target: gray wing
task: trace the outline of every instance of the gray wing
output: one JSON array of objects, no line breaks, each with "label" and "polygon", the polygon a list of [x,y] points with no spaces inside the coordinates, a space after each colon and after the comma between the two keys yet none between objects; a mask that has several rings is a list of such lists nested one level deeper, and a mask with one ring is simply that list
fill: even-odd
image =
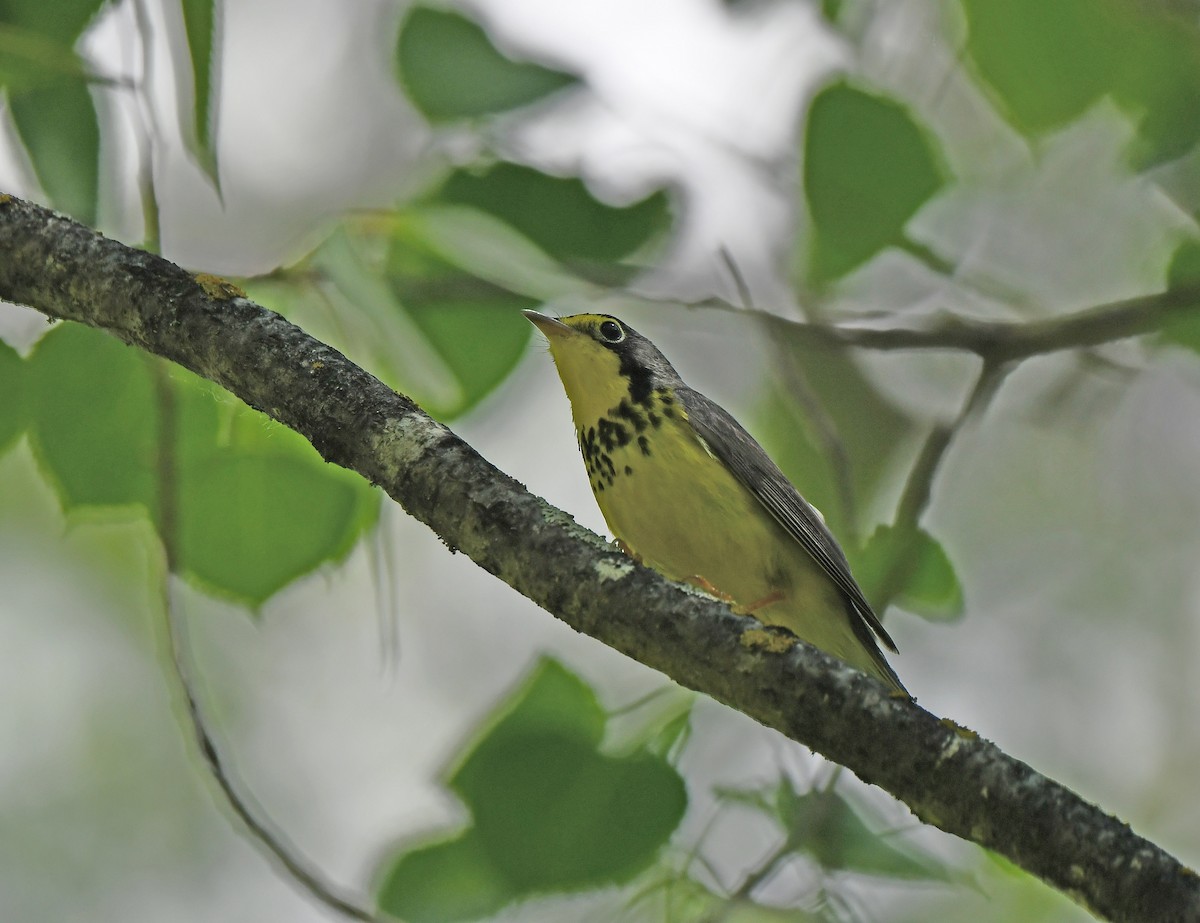
[{"label": "gray wing", "polygon": [[698,392],[686,387],[680,387],[675,390],[688,415],[689,421],[713,454],[731,470],[737,478],[804,549],[810,554],[847,598],[855,611],[886,647],[894,652],[898,650],[852,576],[845,555],[815,509],[807,502],[762,448],[728,412]]}]

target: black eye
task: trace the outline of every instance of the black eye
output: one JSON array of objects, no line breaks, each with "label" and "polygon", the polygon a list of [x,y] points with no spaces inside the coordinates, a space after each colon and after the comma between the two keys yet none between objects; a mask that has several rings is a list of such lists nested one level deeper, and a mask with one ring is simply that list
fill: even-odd
[{"label": "black eye", "polygon": [[600,336],[608,343],[618,343],[625,339],[625,333],[620,324],[612,320],[606,320],[600,324],[599,329]]}]

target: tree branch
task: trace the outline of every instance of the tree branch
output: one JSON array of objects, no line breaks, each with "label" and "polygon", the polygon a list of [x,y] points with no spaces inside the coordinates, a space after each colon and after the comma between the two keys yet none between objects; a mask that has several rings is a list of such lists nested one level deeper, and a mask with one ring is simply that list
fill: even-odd
[{"label": "tree branch", "polygon": [[993,366],[1059,351],[1102,345],[1159,330],[1169,317],[1200,310],[1200,286],[1188,285],[1152,294],[1133,297],[1090,307],[1079,311],[1032,321],[987,321],[948,315],[926,329],[898,327],[890,328],[849,327],[791,320],[762,310],[745,310],[724,302],[705,302],[709,306],[758,315],[766,325],[804,333],[816,342],[838,347],[853,347],[879,351],[952,350],[973,353]]},{"label": "tree branch", "polygon": [[1200,919],[1200,876],[1121,823],[980,737],[888,693],[881,684],[795,639],[770,633],[711,598],[689,591],[636,564],[498,470],[417,406],[275,313],[196,278],[157,256],[125,247],[57,214],[8,196],[0,196],[0,298],[104,329],[127,343],[170,359],[227,389],[310,440],[322,455],[377,484],[446,542],[575,628],[801,742],[896,796],[926,822],[997,851],[1099,914],[1119,922]]}]

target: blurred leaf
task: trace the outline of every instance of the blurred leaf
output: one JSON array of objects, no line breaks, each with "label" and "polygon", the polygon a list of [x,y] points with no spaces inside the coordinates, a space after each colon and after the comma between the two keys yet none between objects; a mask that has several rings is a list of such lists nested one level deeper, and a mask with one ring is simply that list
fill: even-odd
[{"label": "blurred leaf", "polygon": [[421,246],[450,263],[481,279],[512,292],[533,298],[540,302],[571,296],[587,297],[599,293],[597,286],[569,272],[507,223],[474,208],[450,205],[425,205],[409,209],[401,216],[397,234],[414,246]]},{"label": "blurred leaf", "polygon": [[492,865],[490,853],[479,836],[472,830],[458,838],[425,846],[403,854],[388,873],[378,896],[378,904],[382,910],[409,923],[450,923],[454,921],[484,919],[521,896]]},{"label": "blurred leaf", "polygon": [[884,525],[878,527],[860,554],[854,555],[852,560],[854,572],[868,599],[882,612],[885,605],[893,602],[908,611],[928,619],[942,621],[960,618],[964,610],[963,591],[953,567],[941,545],[923,529],[907,530]]},{"label": "blurred leaf", "polygon": [[468,411],[502,382],[525,354],[533,329],[519,311],[538,305],[537,300],[513,294],[482,280],[464,280],[462,272],[431,254],[418,254],[403,235],[395,236],[389,249],[387,272],[393,291],[421,334],[458,382],[456,401],[431,404],[429,411],[443,420]]},{"label": "blurred leaf", "polygon": [[760,441],[804,496],[821,510],[832,531],[847,541],[858,525],[846,522],[840,487],[841,475],[848,477],[858,508],[869,508],[892,465],[896,453],[916,431],[914,422],[878,392],[845,350],[833,349],[810,338],[802,329],[790,328],[779,336],[780,348],[791,352],[794,368],[802,371],[809,391],[834,429],[845,451],[847,471],[840,471],[841,461],[829,451],[811,417],[800,409],[805,402],[772,386],[760,415]]},{"label": "blurred leaf", "polygon": [[661,190],[634,204],[622,207],[608,205],[595,198],[579,178],[555,178],[532,168],[512,163],[500,163],[482,172],[454,171],[435,196],[447,204],[470,205],[503,220],[561,263],[570,266],[608,263],[624,258],[670,227],[671,217],[669,198]]},{"label": "blurred leaf", "polygon": [[[177,98],[177,106],[183,125],[182,135],[190,152],[215,185],[219,187],[219,177],[217,157],[216,116],[217,100],[213,78],[214,65],[216,61],[215,0],[180,0],[192,71],[192,93],[190,98]],[[181,81],[177,81],[181,97],[187,95]]]},{"label": "blurred leaf", "polygon": [[904,879],[948,879],[948,873],[940,865],[891,845],[884,837],[870,830],[837,790],[812,790],[802,795],[797,793],[790,780],[785,777],[780,781],[777,802],[781,821],[796,851],[810,855],[827,871],[846,871]]},{"label": "blurred leaf", "polygon": [[85,224],[94,225],[96,220],[99,174],[99,127],[96,112],[86,83],[80,80],[65,80],[9,94],[10,114],[29,155],[40,184],[56,208],[66,212]]},{"label": "blurred leaf", "polygon": [[153,464],[157,451],[157,407],[151,375],[140,353],[108,335],[88,327],[69,323],[60,325],[41,338],[28,361],[32,416],[31,437],[41,470],[55,488],[64,509],[137,505],[157,518],[158,503]]},{"label": "blurred leaf", "polygon": [[[515,736],[530,734],[555,734],[577,738],[595,748],[603,739],[606,721],[604,712],[593,690],[581,679],[560,663],[548,657],[542,657],[526,679],[493,712],[492,716],[486,721],[477,741],[467,749],[464,760],[450,777],[450,783],[457,789],[460,782],[472,786],[472,758],[493,739],[502,741]],[[486,785],[486,778],[479,782]]]},{"label": "blurred leaf", "polygon": [[396,59],[399,80],[415,106],[432,122],[491,115],[528,104],[579,81],[576,76],[535,64],[515,62],[497,50],[484,30],[476,23],[457,13],[417,6],[404,20],[398,37]]},{"label": "blurred leaf", "polygon": [[41,339],[28,362],[32,444],[40,466],[68,513],[81,509],[105,511],[117,506],[161,524],[159,489],[161,387],[170,388],[170,405],[175,408],[174,468],[177,480],[178,567],[210,589],[256,606],[285,584],[327,561],[342,558],[374,518],[379,497],[356,476],[323,462],[305,439],[225,395],[192,374],[173,368],[165,379],[155,379],[150,359],[96,329],[64,323]]},{"label": "blurred leaf", "polygon": [[324,461],[304,437],[266,417],[190,372],[171,367],[177,433],[175,448],[178,486],[177,566],[181,573],[210,591],[256,607],[286,585],[323,564],[341,561],[377,518],[380,496],[360,476]]},{"label": "blurred leaf", "polygon": [[251,283],[251,293],[352,355],[440,420],[446,421],[471,409],[504,379],[524,354],[533,330],[519,312],[540,302],[517,295],[447,264],[425,240],[418,225],[403,214],[383,232],[352,224],[333,233],[306,261],[323,276],[326,302],[312,304],[311,285],[290,289]]},{"label": "blurred leaf", "polygon": [[606,721],[592,690],[559,664],[544,659],[520,689],[496,710],[498,714],[447,781],[473,815],[473,826],[456,838],[406,852],[396,859],[385,879],[380,898],[383,910],[415,921],[465,919],[491,914],[507,903],[541,893],[568,891],[626,881],[648,866],[681,820],[688,799],[681,778],[664,760],[645,752],[613,757],[598,750]]},{"label": "blurred leaf", "polygon": [[[1190,287],[1200,287],[1200,242],[1192,237],[1184,240],[1176,250],[1168,270],[1168,289],[1175,290]],[[1186,347],[1200,353],[1200,301],[1196,309],[1185,313],[1173,313],[1163,324],[1161,334],[1163,341]]]},{"label": "blurred leaf", "polygon": [[603,755],[574,735],[524,733],[491,740],[472,755],[470,775],[452,780],[472,810],[478,832],[498,869],[520,892],[529,893],[550,890],[570,890],[626,881],[649,864],[680,821],[687,802],[682,780],[664,760],[648,755],[614,758]]},{"label": "blurred leaf", "polygon": [[968,26],[967,49],[984,79],[1000,99],[1013,126],[1030,136],[1053,129],[1077,118],[1103,96],[1109,95],[1139,124],[1140,148],[1134,159],[1146,167],[1182,155],[1200,139],[1200,26],[1192,13],[1140,0],[1057,0],[1053,3],[1025,0],[996,3],[989,0],[962,0]]},{"label": "blurred leaf", "polygon": [[788,837],[782,851],[810,855],[827,872],[847,871],[907,879],[949,879],[948,871],[930,858],[916,855],[888,843],[885,837],[870,830],[861,820],[847,801],[836,789],[811,789],[802,795],[788,776],[782,775],[775,784],[754,789],[718,789],[718,795],[724,801],[738,803],[762,812],[778,822]]},{"label": "blurred leaf", "polygon": [[68,46],[73,45],[108,0],[0,0],[0,23],[12,24],[38,33]]},{"label": "blurred leaf", "polygon": [[686,706],[660,726],[657,731],[647,743],[646,748],[648,752],[670,759],[672,754],[680,752],[692,735],[692,716],[691,703],[690,699],[681,701],[681,705]]},{"label": "blurred leaf", "polygon": [[352,353],[370,355],[372,368],[426,407],[440,412],[461,407],[465,401],[461,384],[433,346],[422,334],[386,277],[385,266],[387,238],[356,237],[344,229],[338,229],[308,259],[330,284],[327,293],[335,297],[333,306],[342,328],[354,328],[356,344],[363,348]]},{"label": "blurred leaf", "polygon": [[311,461],[288,454],[250,455],[232,451],[213,454],[205,463],[183,471],[180,476],[178,557],[180,570],[211,590],[257,606],[290,582],[327,561],[342,557],[365,526],[360,497],[348,474],[328,465],[325,471]]},{"label": "blurred leaf", "polygon": [[888,246],[905,246],[904,227],[917,210],[940,190],[946,181],[937,144],[905,107],[893,100],[865,92],[842,81],[826,86],[811,103],[805,135],[803,183],[812,223],[808,272],[811,283],[819,286],[844,276]]},{"label": "blurred leaf", "polygon": [[96,112],[85,80],[83,66],[73,55],[74,45],[104,4],[106,0],[0,0],[0,23],[4,24],[3,70],[16,78],[8,87],[10,113],[42,187],[56,208],[67,212],[86,224],[95,225],[98,188],[99,128]]},{"label": "blurred leaf", "polygon": [[82,61],[73,50],[70,43],[63,43],[33,30],[21,28],[0,20],[0,84],[9,89],[9,94],[67,77],[83,80],[86,76],[86,70]]},{"label": "blurred leaf", "polygon": [[25,376],[26,371],[24,362],[20,355],[6,343],[0,340],[0,451],[6,450],[10,444],[25,428],[27,417]]},{"label": "blurred leaf", "polygon": [[840,17],[844,4],[844,0],[821,0],[821,11],[824,18],[831,23],[836,23]]}]

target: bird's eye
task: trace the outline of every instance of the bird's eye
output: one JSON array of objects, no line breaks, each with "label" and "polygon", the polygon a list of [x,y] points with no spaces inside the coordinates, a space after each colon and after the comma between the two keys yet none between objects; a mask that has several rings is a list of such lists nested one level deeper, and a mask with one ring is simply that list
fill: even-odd
[{"label": "bird's eye", "polygon": [[599,329],[600,336],[608,343],[619,343],[625,339],[625,332],[618,322],[611,320],[606,320],[600,324]]}]

